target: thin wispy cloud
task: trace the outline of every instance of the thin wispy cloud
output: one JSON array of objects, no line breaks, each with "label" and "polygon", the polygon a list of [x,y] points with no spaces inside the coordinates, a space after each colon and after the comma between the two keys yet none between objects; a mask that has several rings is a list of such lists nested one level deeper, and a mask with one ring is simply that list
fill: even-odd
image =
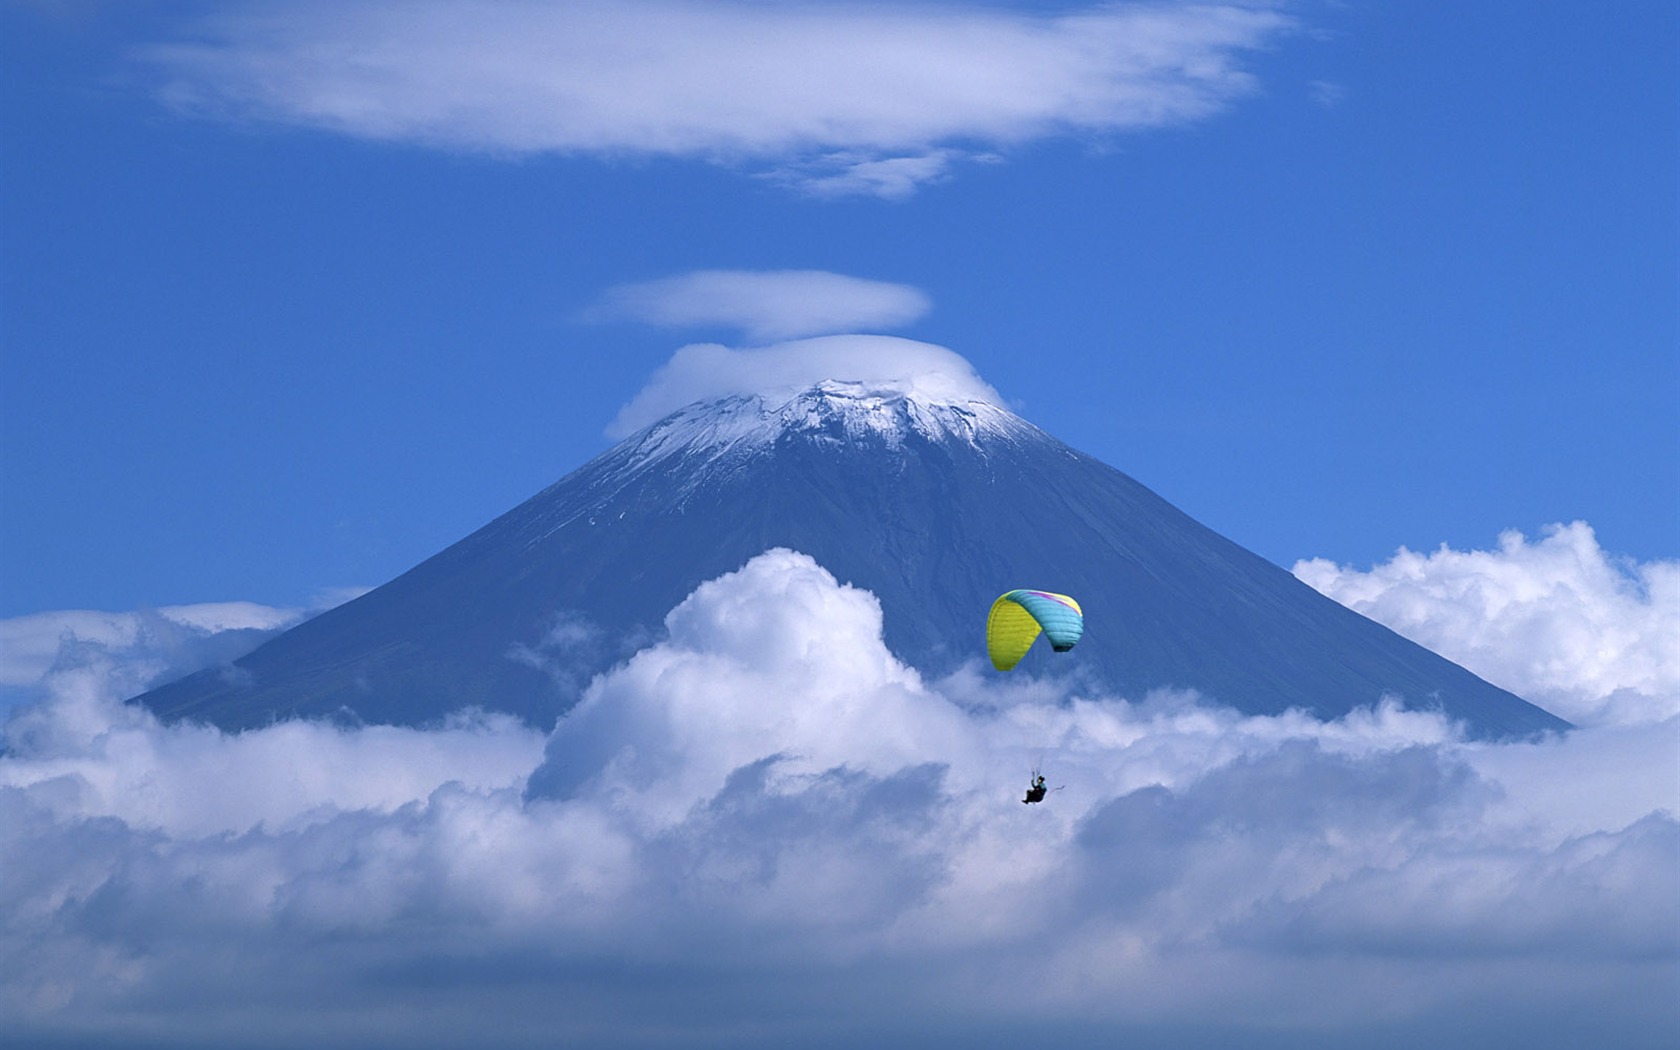
[{"label": "thin wispy cloud", "polygon": [[[667,636],[598,680],[552,733],[473,715],[433,730],[288,723],[232,735],[195,725],[164,725],[118,701],[96,645],[50,672],[43,701],[14,717],[0,782],[0,1000],[14,1038],[122,1046],[138,1029],[167,1044],[366,1046],[371,1016],[390,1045],[452,1046],[466,1030],[482,1045],[787,1045],[839,1030],[877,1045],[972,1041],[979,1032],[1030,1032],[1064,1046],[1181,1045],[1215,1018],[1231,1043],[1472,1045],[1493,1029],[1532,1046],[1657,1046],[1673,1030],[1680,833],[1672,763],[1680,722],[1654,707],[1645,721],[1517,744],[1466,743],[1439,715],[1382,704],[1328,724],[1297,714],[1253,718],[1182,695],[1106,698],[970,671],[932,682],[900,664],[881,642],[881,606],[802,555],[780,549],[699,588],[667,618]],[[1032,762],[1065,788],[1038,808],[1017,802]],[[1544,575],[1515,556],[1510,572]]]},{"label": "thin wispy cloud", "polygon": [[752,3],[745,0],[512,0],[492,5],[453,0],[314,2],[281,5],[235,4],[141,53],[162,100],[187,113],[315,128],[357,137],[484,153],[671,156],[729,164],[824,195],[861,194],[898,199],[948,175],[957,162],[1048,137],[1104,135],[1203,120],[1257,87],[1240,63],[1244,53],[1272,45],[1293,23],[1275,4],[1098,4],[1054,14],[955,4]]},{"label": "thin wispy cloud", "polygon": [[872,196],[887,200],[905,200],[925,186],[945,181],[959,162],[984,159],[952,148],[940,148],[910,155],[880,157],[858,152],[833,153],[806,160],[797,160],[763,175],[768,180],[800,189],[813,197],[832,198],[855,196]]}]

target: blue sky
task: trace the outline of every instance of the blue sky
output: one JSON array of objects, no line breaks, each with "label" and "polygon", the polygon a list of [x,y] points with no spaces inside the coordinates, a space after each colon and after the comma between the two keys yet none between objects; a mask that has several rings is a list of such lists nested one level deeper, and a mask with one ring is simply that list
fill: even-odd
[{"label": "blue sky", "polygon": [[[1676,314],[1678,14],[1671,3],[1266,2],[1211,5],[375,0],[198,3],[0,2],[0,980],[1,1042],[89,1046],[775,1046],[1386,1046],[1667,1047],[1680,941],[1680,333]],[[969,668],[930,682],[885,649],[879,604],[797,552],[773,551],[695,589],[643,651],[597,678],[552,729],[474,713],[429,728],[286,722],[238,734],[157,719],[124,699],[167,677],[219,663],[323,603],[402,572],[585,462],[621,427],[695,392],[804,375],[819,351],[848,368],[880,368],[881,346],[933,365],[955,390],[994,390],[1031,421],[1123,470],[1326,594],[1572,721],[1571,733],[1535,741],[1470,742],[1438,713],[1380,703],[1326,724],[1295,712],[1254,718],[1170,687],[1126,698]],[[1042,807],[1016,804],[1032,763],[1063,787]],[[916,339],[810,339],[771,353],[732,352],[851,331]]]},{"label": "blue sky", "polygon": [[[612,288],[710,270],[815,270],[906,286],[932,307],[892,332],[953,348],[1030,420],[1140,479],[1211,526],[1285,566],[1309,556],[1368,566],[1398,549],[1487,544],[1502,530],[1586,519],[1607,549],[1644,559],[1680,553],[1680,333],[1676,303],[1676,14],[1655,1],[1585,4],[1276,3],[1220,16],[1167,7],[1151,53],[1086,56],[1092,24],[1068,30],[1057,16],[1106,17],[1078,5],[667,5],[633,30],[600,29],[597,51],[653,40],[651,65],[579,62],[571,111],[549,114],[541,78],[542,30],[451,29],[446,6],[396,36],[383,4],[289,5],[269,26],[247,5],[10,3],[1,8],[0,241],[0,614],[232,600],[301,605],[327,590],[383,583],[606,448],[605,427],[681,344],[749,341],[737,325],[648,325],[597,310]],[[984,78],[955,50],[920,94],[873,87],[882,33],[936,49],[955,23],[996,33],[1006,49]],[[347,85],[299,56],[319,41],[382,42],[394,66]],[[708,61],[749,69],[778,105],[709,92]],[[453,110],[437,89],[488,71],[508,79]],[[807,76],[855,86],[855,110],[790,86]],[[1069,84],[1035,97],[1048,73],[1072,68]]]}]

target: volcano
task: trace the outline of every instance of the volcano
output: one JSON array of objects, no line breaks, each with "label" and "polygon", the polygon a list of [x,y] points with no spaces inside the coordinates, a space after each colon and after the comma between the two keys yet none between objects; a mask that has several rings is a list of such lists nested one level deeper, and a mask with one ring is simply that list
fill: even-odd
[{"label": "volcano", "polygon": [[661,637],[664,616],[704,581],[732,571],[769,548],[807,553],[841,581],[872,592],[883,606],[885,642],[898,658],[932,677],[982,658],[985,613],[999,593],[1022,586],[1075,595],[1085,611],[1086,637],[1074,652],[1052,657],[1041,644],[1013,674],[1074,675],[1077,688],[1137,699],[1156,689],[1189,690],[1252,715],[1297,708],[1328,719],[1394,696],[1410,707],[1441,710],[1480,737],[1508,737],[1564,728],[1565,722],[1313,591],[1286,571],[1202,526],[1132,478],[1062,443],[989,399],[926,396],[902,385],[823,381],[792,392],[726,395],[688,405],[639,431],[510,512],[387,584],[281,634],[231,665],[201,671],[138,698],[165,719],[194,719],[236,730],[296,716],[410,725],[431,724],[467,706],[509,713],[545,728],[573,704],[591,678]]}]

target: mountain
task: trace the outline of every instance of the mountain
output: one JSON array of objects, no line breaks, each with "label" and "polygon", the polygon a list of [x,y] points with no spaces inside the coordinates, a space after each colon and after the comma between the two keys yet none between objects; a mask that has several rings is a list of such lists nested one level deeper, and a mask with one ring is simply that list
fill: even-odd
[{"label": "mountain", "polygon": [[637,433],[472,535],[387,584],[278,636],[229,667],[203,671],[138,698],[166,719],[195,718],[235,729],[293,716],[329,716],[399,724],[429,723],[469,704],[512,713],[546,727],[574,701],[589,679],[659,637],[664,616],[702,582],[738,568],[765,549],[784,546],[810,555],[842,581],[867,589],[882,602],[886,643],[903,661],[937,676],[981,655],[984,615],[998,593],[1024,585],[1076,595],[1086,613],[1086,638],[1072,656],[1049,660],[1036,648],[1021,668],[1029,673],[1076,672],[1087,684],[1136,699],[1159,687],[1187,688],[1251,714],[1297,707],[1330,719],[1394,693],[1412,706],[1439,708],[1484,736],[1525,735],[1566,726],[1561,720],[1327,599],[1279,568],[1200,525],[1134,480],[985,400],[927,397],[901,387],[828,381],[788,395],[733,395],[687,406]]}]

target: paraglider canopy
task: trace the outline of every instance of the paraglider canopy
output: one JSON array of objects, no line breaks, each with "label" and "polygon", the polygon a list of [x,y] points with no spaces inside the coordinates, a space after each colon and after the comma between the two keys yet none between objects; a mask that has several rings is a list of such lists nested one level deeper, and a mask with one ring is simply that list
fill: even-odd
[{"label": "paraglider canopy", "polygon": [[1082,612],[1077,602],[1069,596],[1039,590],[1017,589],[1005,593],[993,603],[987,622],[987,651],[994,667],[1000,671],[1010,670],[1018,663],[1042,632],[1048,637],[1055,652],[1066,652],[1079,641],[1083,632]]}]

